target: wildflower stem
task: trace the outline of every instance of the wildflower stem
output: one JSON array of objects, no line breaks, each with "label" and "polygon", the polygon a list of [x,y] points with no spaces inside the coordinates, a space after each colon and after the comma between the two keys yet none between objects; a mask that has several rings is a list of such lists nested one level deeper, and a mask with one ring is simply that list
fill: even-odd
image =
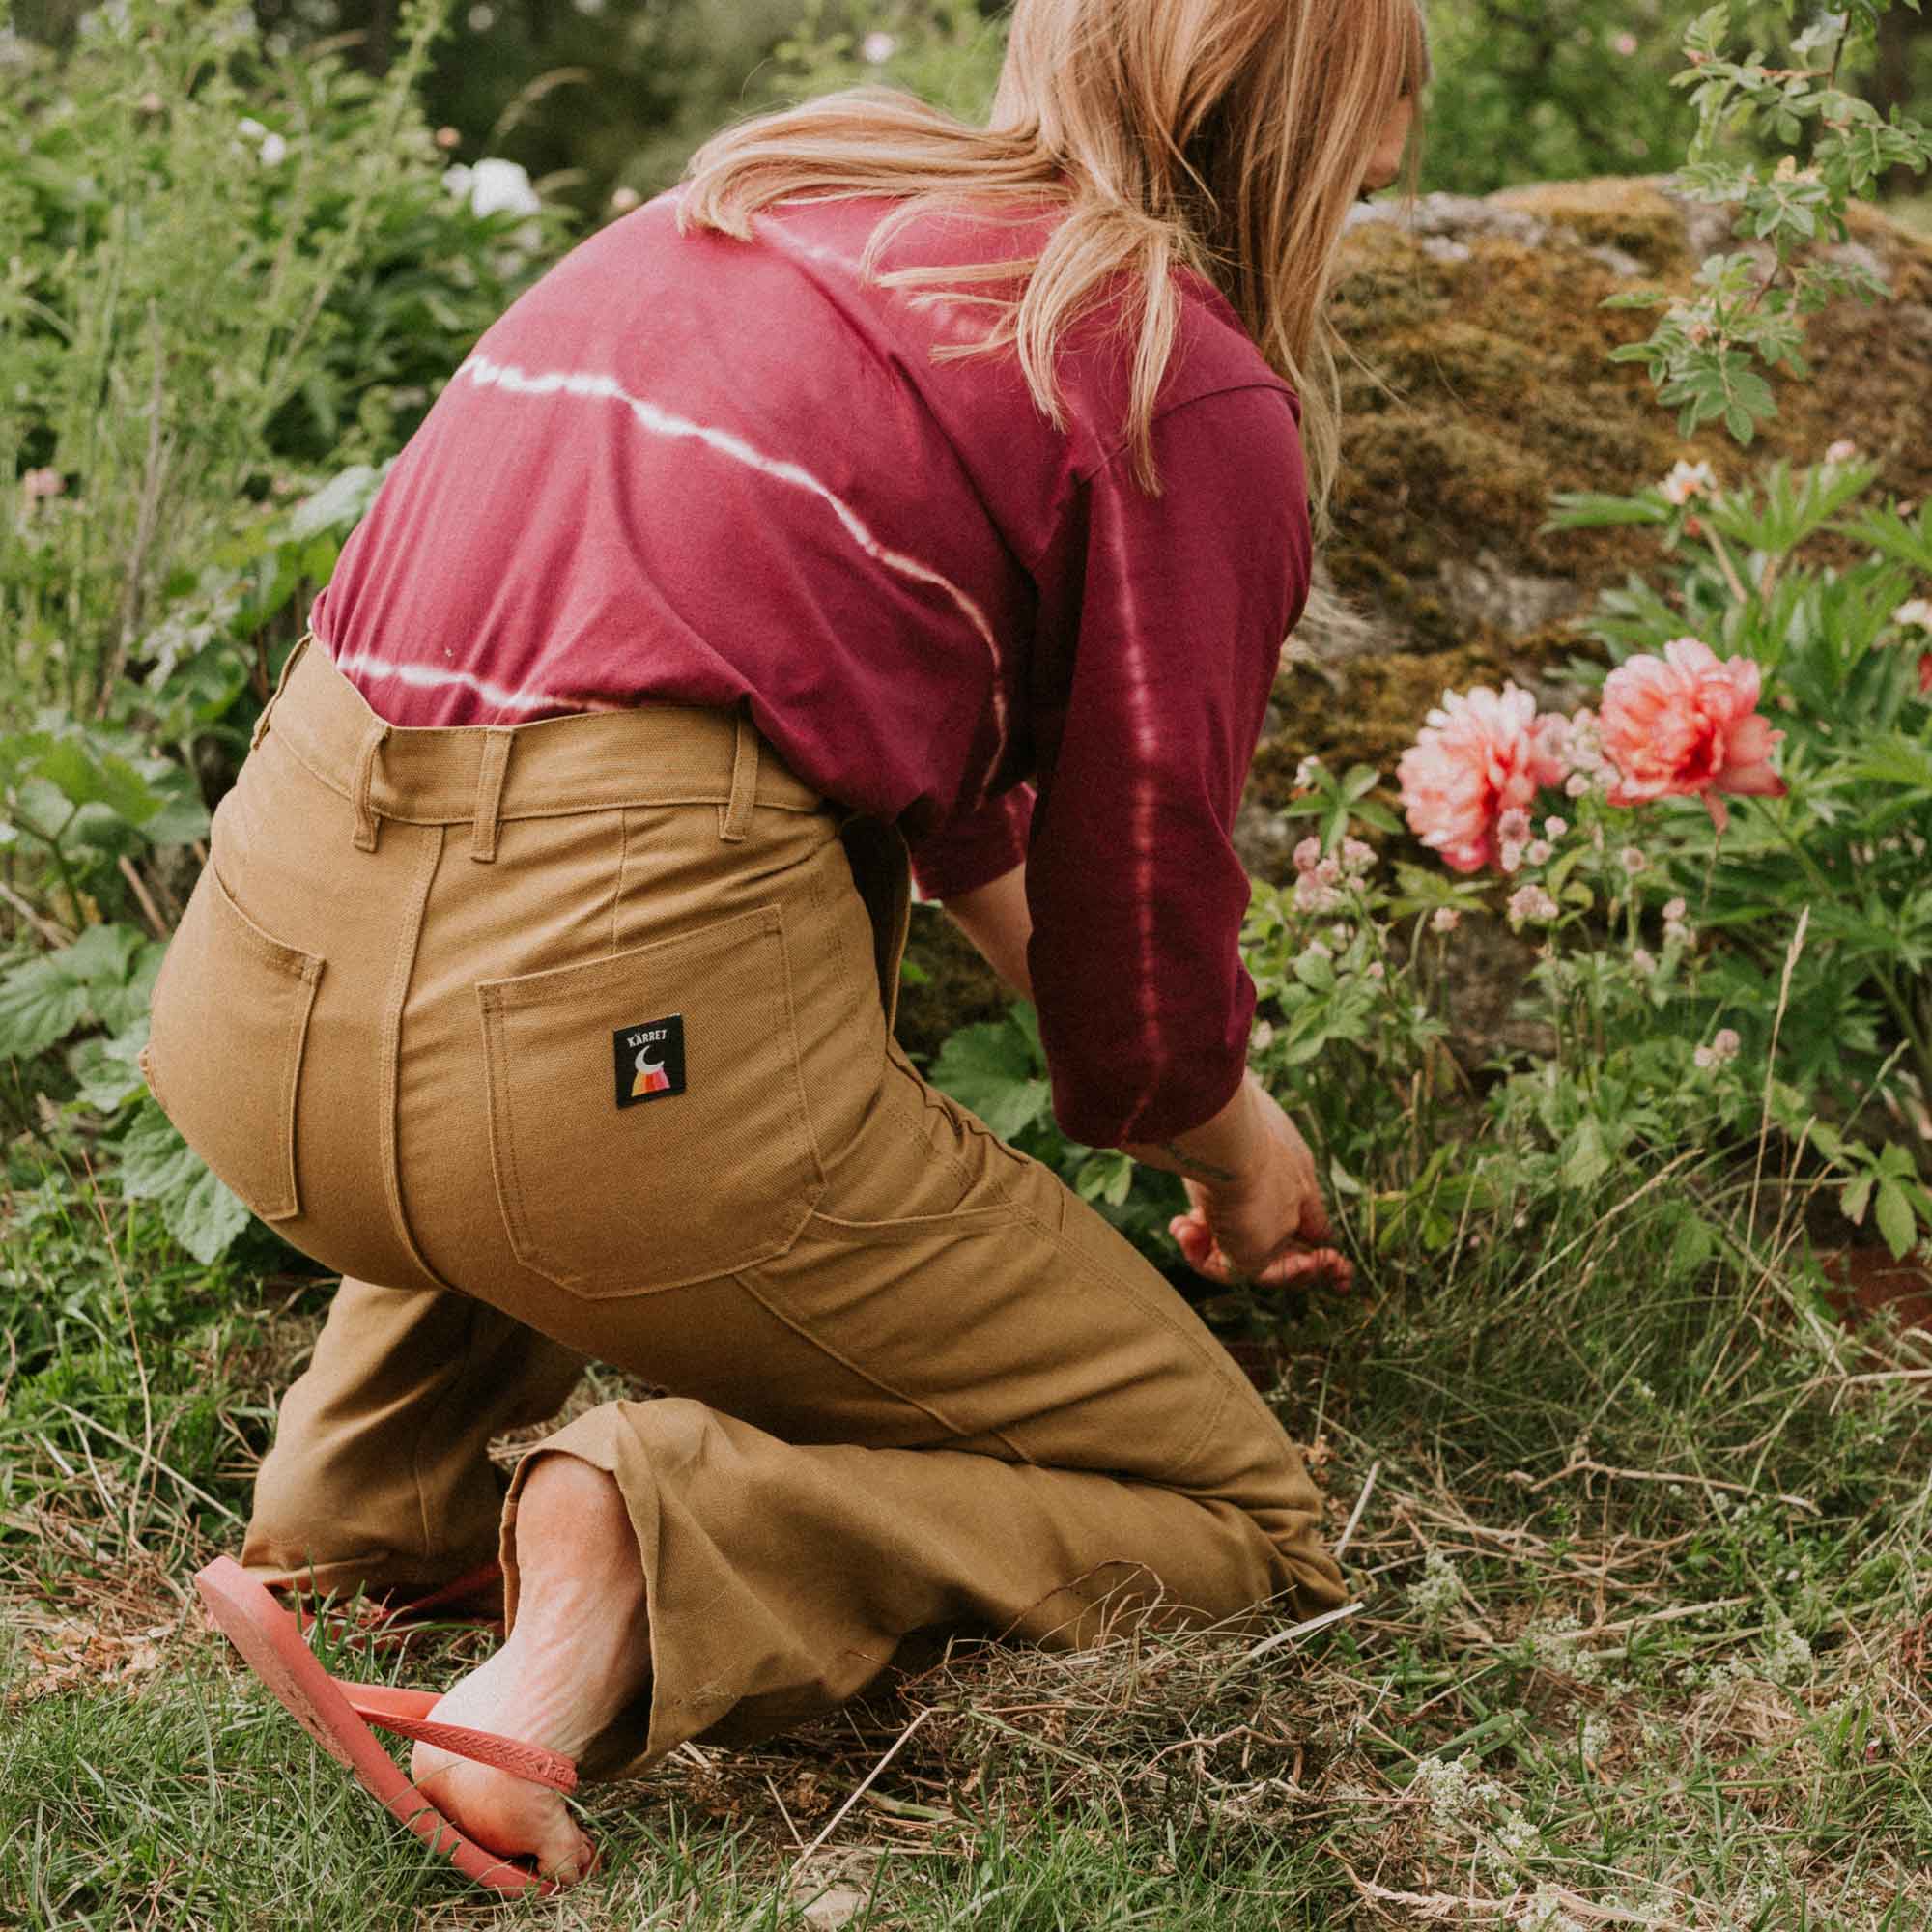
[{"label": "wildflower stem", "polygon": [[1707,524],[1706,528],[1711,549],[1731,592],[1740,605],[1749,603],[1749,596],[1724,544],[1720,534]]}]

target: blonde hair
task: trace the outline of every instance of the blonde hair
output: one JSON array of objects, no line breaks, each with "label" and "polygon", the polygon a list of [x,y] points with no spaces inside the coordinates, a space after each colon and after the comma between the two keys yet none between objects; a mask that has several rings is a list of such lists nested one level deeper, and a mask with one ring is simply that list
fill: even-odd
[{"label": "blonde hair", "polygon": [[[1157,492],[1151,431],[1160,384],[1177,343],[1180,304],[1172,272],[1181,267],[1205,275],[1225,294],[1269,366],[1299,393],[1311,497],[1320,528],[1335,474],[1341,411],[1334,330],[1325,314],[1337,244],[1377,138],[1403,99],[1417,99],[1432,71],[1419,0],[1018,0],[989,128],[972,128],[907,96],[876,88],[842,91],[724,131],[692,159],[679,220],[749,240],[753,213],[783,199],[885,196],[900,203],[873,231],[864,267],[881,282],[980,302],[995,321],[983,346],[936,349],[942,358],[1013,349],[1037,406],[1061,429],[1066,426],[1054,366],[1062,338],[1082,314],[1125,284],[1122,325],[1135,339],[1126,428],[1142,486]],[[898,228],[942,208],[1014,219],[1062,211],[1041,251],[1022,259],[876,273],[879,258]],[[1000,294],[966,294],[974,283],[1009,285]]]}]

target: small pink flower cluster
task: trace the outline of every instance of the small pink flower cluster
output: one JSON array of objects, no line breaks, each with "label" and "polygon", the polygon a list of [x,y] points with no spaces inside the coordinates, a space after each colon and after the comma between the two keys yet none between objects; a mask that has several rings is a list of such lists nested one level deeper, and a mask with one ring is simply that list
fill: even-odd
[{"label": "small pink flower cluster", "polygon": [[1321,840],[1312,837],[1301,841],[1293,855],[1297,874],[1294,901],[1297,911],[1320,916],[1335,910],[1344,900],[1344,885],[1357,885],[1376,865],[1377,854],[1366,842],[1352,838],[1345,840],[1338,856],[1324,857]]},{"label": "small pink flower cluster", "polygon": [[1734,1029],[1724,1028],[1718,1032],[1709,1044],[1697,1047],[1693,1055],[1694,1065],[1700,1069],[1713,1070],[1726,1065],[1737,1057],[1742,1045],[1741,1036]]},{"label": "small pink flower cluster", "polygon": [[[1546,864],[1565,821],[1547,818],[1542,840],[1533,836],[1530,810],[1540,788],[1561,784],[1576,798],[1604,788],[1611,805],[1625,808],[1667,797],[1700,797],[1719,833],[1728,821],[1721,794],[1781,796],[1785,788],[1769,760],[1781,736],[1756,712],[1761,673],[1749,659],[1720,660],[1699,639],[1683,637],[1666,645],[1662,657],[1635,656],[1609,673],[1600,714],[1538,715],[1532,696],[1508,683],[1500,695],[1485,688],[1446,694],[1398,765],[1398,776],[1409,825],[1457,872]],[[1632,846],[1620,858],[1633,878],[1648,867],[1646,857]]]}]

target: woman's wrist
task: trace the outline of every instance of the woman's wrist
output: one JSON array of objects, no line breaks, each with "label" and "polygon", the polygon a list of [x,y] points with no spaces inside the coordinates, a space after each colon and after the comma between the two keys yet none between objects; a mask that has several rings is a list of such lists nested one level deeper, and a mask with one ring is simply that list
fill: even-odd
[{"label": "woman's wrist", "polygon": [[1218,1198],[1236,1201],[1251,1189],[1266,1171],[1265,1133],[1256,1102],[1257,1091],[1252,1074],[1244,1073],[1233,1095],[1220,1111],[1199,1125],[1159,1143],[1130,1143],[1123,1150],[1138,1161],[1173,1172],[1210,1190]]}]

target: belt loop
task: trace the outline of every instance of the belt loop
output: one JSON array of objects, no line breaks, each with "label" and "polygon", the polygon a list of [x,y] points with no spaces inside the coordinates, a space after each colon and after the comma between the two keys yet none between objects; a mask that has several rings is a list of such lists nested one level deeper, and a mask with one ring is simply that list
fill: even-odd
[{"label": "belt loop", "polygon": [[355,823],[354,842],[356,849],[371,853],[378,848],[379,820],[371,801],[376,756],[389,734],[389,725],[379,723],[372,726],[363,744],[356,768],[353,796]]},{"label": "belt loop", "polygon": [[297,665],[305,653],[313,639],[313,633],[304,633],[287,658],[274,690],[256,722],[251,736],[249,751],[257,750],[268,731],[270,714],[279,700]]},{"label": "belt loop", "polygon": [[502,791],[515,727],[485,726],[472,832],[471,861],[492,864],[496,858]]},{"label": "belt loop", "polygon": [[721,839],[729,842],[743,842],[748,835],[756,795],[758,761],[757,736],[747,710],[741,707],[737,715],[734,752],[729,800],[721,810]]}]

